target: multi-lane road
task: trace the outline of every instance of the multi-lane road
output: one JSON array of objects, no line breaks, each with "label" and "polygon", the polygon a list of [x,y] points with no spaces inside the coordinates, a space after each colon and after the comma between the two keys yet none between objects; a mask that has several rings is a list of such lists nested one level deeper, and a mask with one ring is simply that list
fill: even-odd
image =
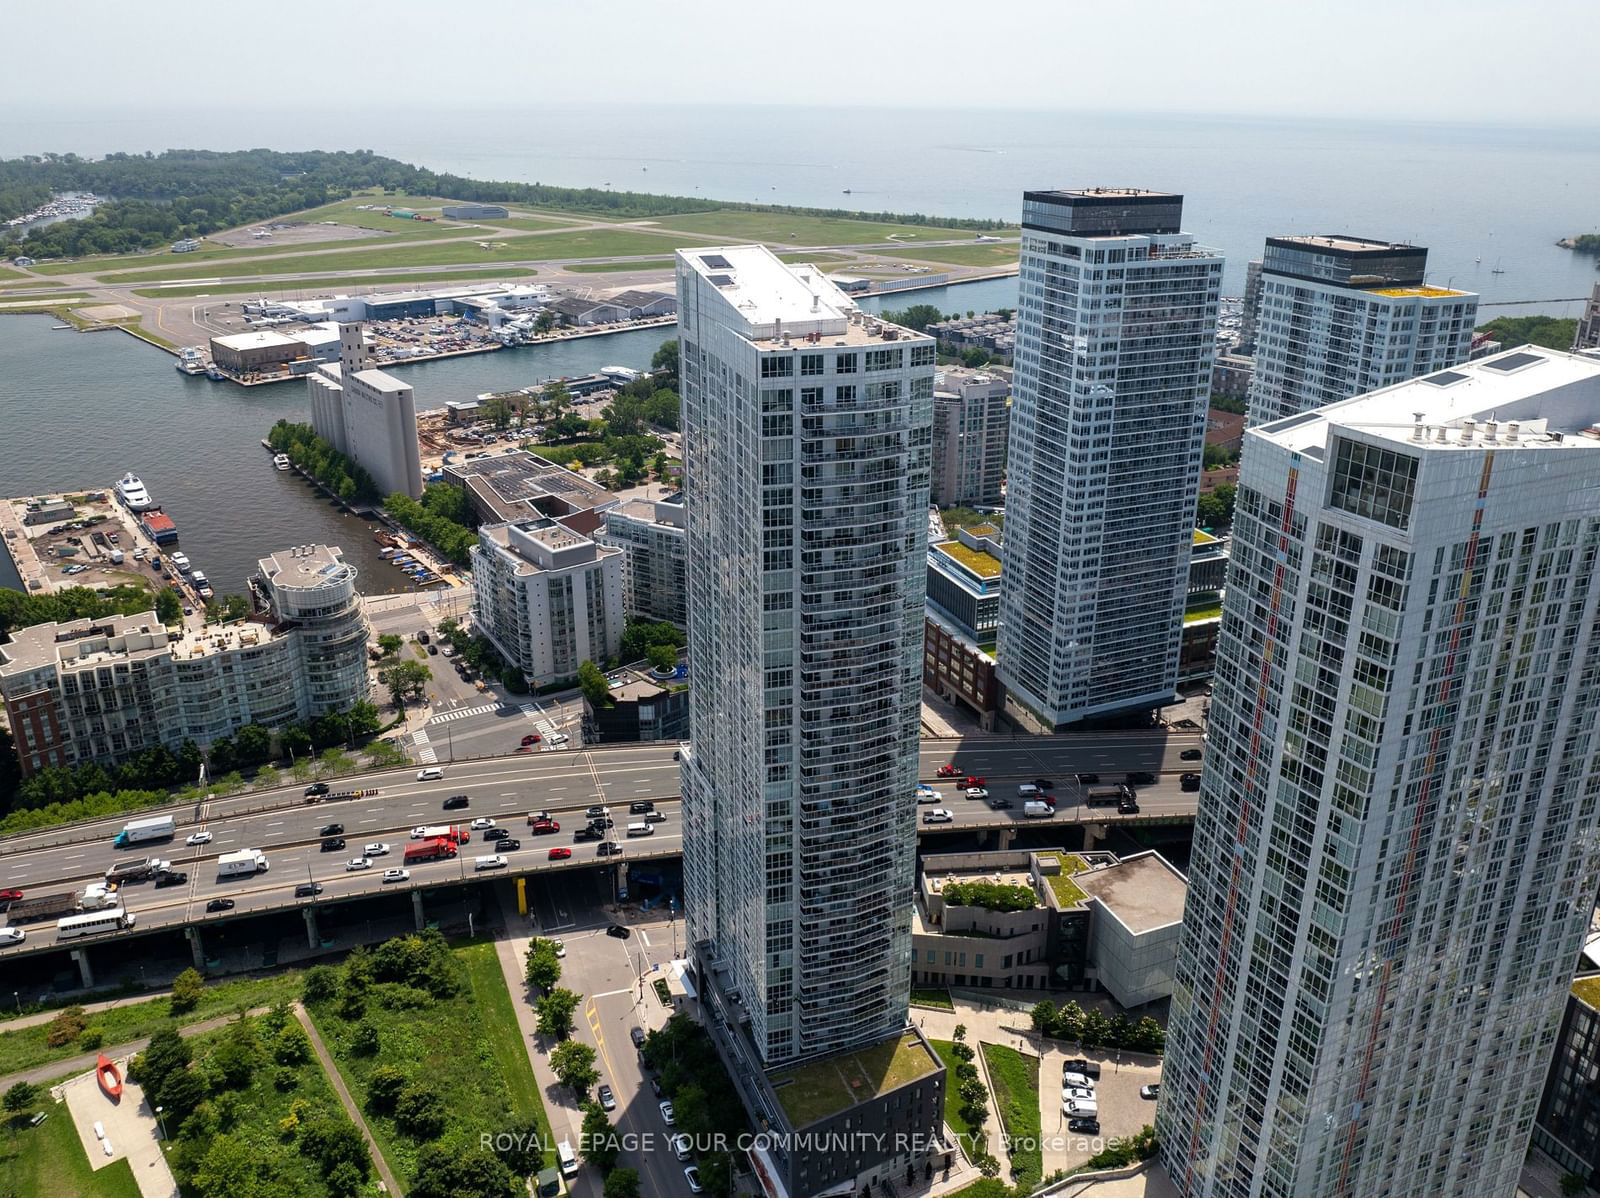
[{"label": "multi-lane road", "polygon": [[[603,747],[447,764],[442,780],[418,781],[416,766],[360,776],[334,787],[366,790],[362,798],[306,804],[300,786],[221,799],[173,810],[178,830],[173,840],[116,850],[110,842],[125,817],[0,839],[0,889],[18,888],[30,897],[61,893],[99,879],[112,863],[146,855],[160,857],[188,875],[186,884],[156,889],[151,881],[123,887],[124,906],[137,916],[137,931],[176,927],[396,890],[436,887],[474,877],[474,857],[495,851],[479,831],[458,858],[414,865],[408,882],[383,883],[382,869],[400,864],[412,828],[424,824],[461,824],[485,816],[510,829],[523,847],[508,855],[510,872],[531,874],[607,863],[593,842],[574,843],[573,833],[587,822],[583,809],[597,803],[610,807],[626,861],[674,856],[681,852],[678,769],[672,744]],[[1044,820],[1025,820],[1015,794],[1018,783],[1045,776],[1055,781],[1060,803],[1052,824],[1192,816],[1195,796],[1179,787],[1179,772],[1199,768],[1181,754],[1201,745],[1193,734],[1107,733],[1090,736],[922,742],[919,772],[955,817],[951,823],[918,826],[923,833],[942,834],[1008,826],[1047,826]],[[1114,782],[1129,769],[1157,772],[1159,782],[1140,791],[1141,815],[1121,818],[1113,809],[1086,809],[1071,774],[1091,770]],[[1012,797],[1015,807],[999,811],[961,794],[956,780],[937,778],[938,767],[948,762],[989,781],[992,794]],[[245,847],[267,854],[270,869],[251,877],[218,879],[216,857]],[[666,818],[649,837],[625,838],[629,803],[649,799]],[[52,920],[27,925],[27,941],[3,950],[8,954],[46,950],[56,943]],[[344,865],[371,842],[387,843],[391,851],[365,871],[348,872]],[[559,834],[531,836],[525,816],[536,809],[549,809],[563,825]],[[321,828],[343,824],[344,850],[321,851]],[[442,803],[456,794],[469,796],[468,808],[445,811]],[[229,912],[206,912],[207,903],[221,897],[235,901]],[[202,829],[212,834],[205,845],[186,846],[187,836]],[[320,894],[295,897],[296,885],[320,883]],[[571,859],[549,860],[551,847],[571,848]]]}]

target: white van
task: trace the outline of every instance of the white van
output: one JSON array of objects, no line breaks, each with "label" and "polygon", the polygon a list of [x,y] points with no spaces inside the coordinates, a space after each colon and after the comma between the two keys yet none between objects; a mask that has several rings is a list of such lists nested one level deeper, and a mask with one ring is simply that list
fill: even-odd
[{"label": "white van", "polygon": [[628,824],[626,832],[628,837],[647,836],[652,835],[654,830],[654,825],[649,822],[633,822]]},{"label": "white van", "polygon": [[416,777],[419,782],[442,780],[444,776],[444,772],[441,768],[435,767],[429,767],[418,771]]},{"label": "white van", "polygon": [[1076,1099],[1068,1099],[1062,1103],[1062,1111],[1069,1118],[1098,1118],[1098,1106],[1096,1100]]},{"label": "white van", "polygon": [[1024,802],[1024,818],[1051,818],[1055,813],[1055,809],[1045,802],[1036,800]]},{"label": "white van", "polygon": [[1017,791],[1019,797],[1023,799],[1036,799],[1040,797],[1041,793],[1040,789],[1035,785],[1031,783],[1025,783],[1018,786]]},{"label": "white van", "polygon": [[507,858],[503,855],[485,855],[474,858],[474,871],[481,871],[505,868],[508,863]]},{"label": "white van", "polygon": [[569,1177],[576,1175],[579,1170],[579,1163],[569,1141],[562,1140],[557,1143],[557,1151],[559,1166],[563,1175]]}]

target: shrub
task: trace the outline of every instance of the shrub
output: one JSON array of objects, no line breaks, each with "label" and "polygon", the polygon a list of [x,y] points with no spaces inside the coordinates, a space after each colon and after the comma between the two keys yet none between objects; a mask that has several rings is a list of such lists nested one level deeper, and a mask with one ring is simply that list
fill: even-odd
[{"label": "shrub", "polygon": [[339,972],[334,967],[326,965],[316,965],[307,970],[302,985],[302,1000],[309,1005],[320,1003],[332,998],[339,990]]},{"label": "shrub", "polygon": [[272,1053],[274,1060],[279,1064],[285,1066],[293,1066],[305,1063],[311,1057],[311,1045],[307,1034],[298,1022],[291,1022],[284,1025],[274,1038]]},{"label": "shrub", "polygon": [[182,1014],[192,1010],[197,1006],[204,991],[204,979],[196,968],[190,967],[182,972],[174,979],[171,992],[171,1010],[174,1015]]},{"label": "shrub", "polygon": [[46,1029],[46,1044],[50,1047],[59,1047],[77,1039],[81,1036],[86,1027],[86,1018],[84,1010],[81,1006],[72,1006],[64,1009],[51,1020]]},{"label": "shrub", "polygon": [[105,1044],[105,1035],[102,1028],[95,1027],[87,1027],[78,1037],[79,1046],[86,1050],[97,1050]]},{"label": "shrub", "polygon": [[399,1097],[408,1084],[408,1077],[397,1068],[385,1065],[376,1067],[368,1078],[368,1107],[379,1113],[388,1113],[394,1110]]},{"label": "shrub", "polygon": [[418,1139],[433,1139],[442,1131],[446,1120],[445,1104],[442,1095],[431,1087],[422,1083],[413,1083],[402,1090],[395,1103],[394,1118],[397,1126],[403,1131]]},{"label": "shrub", "polygon": [[375,1055],[378,1051],[380,1046],[380,1039],[377,1027],[369,1021],[364,1021],[357,1026],[352,1036],[351,1043],[352,1051],[363,1056]]}]

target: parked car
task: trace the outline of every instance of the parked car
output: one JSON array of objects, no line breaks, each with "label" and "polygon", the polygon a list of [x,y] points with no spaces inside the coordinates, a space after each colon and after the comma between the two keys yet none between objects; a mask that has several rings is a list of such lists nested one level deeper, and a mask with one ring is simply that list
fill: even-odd
[{"label": "parked car", "polygon": [[624,925],[616,924],[612,924],[607,927],[606,934],[614,938],[627,939],[631,937],[631,929]]},{"label": "parked car", "polygon": [[503,835],[498,841],[498,850],[503,853],[520,850],[521,846],[519,840]]},{"label": "parked car", "polygon": [[1085,772],[1076,774],[1076,780],[1079,785],[1085,786],[1098,784],[1100,780],[1098,773],[1088,772]]},{"label": "parked car", "polygon": [[664,1122],[669,1126],[675,1126],[674,1109],[671,1099],[662,1101],[658,1106]]},{"label": "parked car", "polygon": [[634,1046],[637,1051],[642,1051],[646,1040],[646,1035],[640,1027],[635,1026],[630,1029],[630,1037]]},{"label": "parked car", "polygon": [[1159,1098],[1160,1088],[1160,1083],[1154,1083],[1141,1086],[1139,1093],[1142,1099],[1155,1100]]},{"label": "parked car", "polygon": [[1093,1136],[1099,1136],[1101,1131],[1099,1122],[1096,1118],[1082,1117],[1076,1117],[1068,1120],[1068,1130],[1076,1133]]},{"label": "parked car", "polygon": [[214,838],[211,832],[202,830],[194,833],[186,838],[185,844],[189,846],[195,846],[207,844]]},{"label": "parked car", "polygon": [[691,1159],[692,1151],[692,1142],[686,1134],[676,1133],[669,1137],[668,1142],[677,1160],[686,1161]]},{"label": "parked car", "polygon": [[1068,1059],[1063,1062],[1063,1073],[1076,1073],[1095,1080],[1099,1079],[1101,1072],[1100,1065],[1078,1057],[1077,1059]]},{"label": "parked car", "polygon": [[1093,1089],[1082,1087],[1068,1087],[1063,1087],[1062,1100],[1094,1101],[1096,1096]]},{"label": "parked car", "polygon": [[232,910],[235,906],[235,901],[227,898],[218,898],[209,901],[206,905],[206,912],[211,913]]},{"label": "parked car", "polygon": [[1180,779],[1180,784],[1183,791],[1196,791],[1200,788],[1201,776],[1196,773],[1184,773]]},{"label": "parked car", "polygon": [[601,1084],[598,1088],[597,1093],[598,1099],[603,1110],[610,1112],[615,1110],[617,1105],[614,1093],[608,1084]]},{"label": "parked car", "polygon": [[1074,1088],[1093,1089],[1093,1080],[1081,1072],[1063,1071],[1062,1084],[1064,1088]]},{"label": "parked car", "polygon": [[698,1194],[703,1192],[703,1187],[696,1164],[684,1167],[684,1176],[687,1184],[692,1193]]}]

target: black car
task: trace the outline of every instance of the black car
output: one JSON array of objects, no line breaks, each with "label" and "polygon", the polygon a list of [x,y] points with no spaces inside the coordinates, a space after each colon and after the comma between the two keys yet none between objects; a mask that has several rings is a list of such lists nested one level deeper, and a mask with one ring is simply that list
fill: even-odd
[{"label": "black car", "polygon": [[439,651],[437,645],[427,645],[427,651],[429,655],[437,655]]},{"label": "black car", "polygon": [[1084,1117],[1085,1118],[1073,1118],[1068,1121],[1068,1129],[1075,1133],[1097,1136],[1101,1133],[1100,1125],[1097,1119]]},{"label": "black car", "polygon": [[1202,757],[1202,750],[1196,748],[1182,751],[1179,757],[1183,760],[1200,760]]},{"label": "black car", "polygon": [[676,762],[681,760],[681,751],[674,751],[673,756],[673,760]]},{"label": "black car", "polygon": [[648,800],[643,801],[635,801],[630,803],[629,808],[630,813],[635,814],[642,814],[654,811],[655,807],[654,801]]},{"label": "black car", "polygon": [[484,829],[483,838],[486,841],[498,841],[510,838],[511,834],[509,829],[497,827]]},{"label": "black car", "polygon": [[988,801],[989,807],[994,810],[1009,809],[1013,807],[1013,803],[1008,797],[996,795],[991,797]]},{"label": "black car", "polygon": [[346,840],[342,837],[330,837],[322,840],[320,844],[320,851],[325,852],[339,851],[346,847]]},{"label": "black car", "polygon": [[575,831],[574,838],[575,842],[582,842],[594,840],[602,840],[604,836],[603,832],[593,827],[586,827]]},{"label": "black car", "polygon": [[1118,812],[1121,814],[1136,814],[1140,812],[1140,808],[1136,799],[1130,798],[1124,798],[1118,802]]},{"label": "black car", "polygon": [[1053,781],[1045,778],[1035,778],[1033,784],[1041,790],[1052,790],[1054,787]]},{"label": "black car", "polygon": [[1181,776],[1180,780],[1181,788],[1185,791],[1197,791],[1200,786],[1201,776],[1196,773],[1186,773]]},{"label": "black car", "polygon": [[597,856],[606,857],[616,855],[622,855],[622,846],[616,842],[603,840],[598,846]]},{"label": "black car", "polygon": [[322,827],[319,831],[319,836],[327,837],[341,835],[345,830],[344,826],[340,823],[330,823]]},{"label": "black car", "polygon": [[469,796],[465,795],[455,795],[444,800],[442,806],[444,810],[452,810],[465,808],[469,806]]},{"label": "black car", "polygon": [[1146,771],[1127,772],[1125,780],[1128,785],[1153,785],[1157,780],[1153,773]]},{"label": "black car", "polygon": [[1100,1066],[1085,1059],[1069,1059],[1063,1062],[1063,1073],[1076,1073],[1094,1080],[1099,1080],[1101,1073]]},{"label": "black car", "polygon": [[1087,773],[1078,773],[1075,780],[1081,785],[1085,786],[1098,784],[1100,780],[1098,773],[1089,772]]},{"label": "black car", "polygon": [[608,809],[602,805],[592,805],[585,809],[585,815],[590,818],[604,816],[608,814]]},{"label": "black car", "polygon": [[516,851],[521,848],[520,841],[513,838],[506,837],[499,840],[498,845],[498,851],[502,853]]},{"label": "black car", "polygon": [[326,795],[330,792],[330,785],[324,782],[319,782],[313,784],[305,789],[304,794],[305,797],[318,797]]},{"label": "black car", "polygon": [[625,926],[613,924],[607,927],[606,935],[621,939],[627,939],[631,937],[631,929]]},{"label": "black car", "polygon": [[419,631],[416,638],[419,643],[426,645],[430,643],[430,634],[425,630]]},{"label": "black car", "polygon": [[209,913],[232,910],[235,906],[234,900],[225,898],[212,899],[206,904],[206,911]]},{"label": "black car", "polygon": [[647,1037],[641,1028],[636,1026],[630,1029],[630,1034],[634,1047],[638,1050],[642,1051]]},{"label": "black car", "polygon": [[294,893],[294,897],[313,897],[323,892],[323,885],[320,883],[301,883],[296,886]]},{"label": "black car", "polygon": [[186,872],[175,872],[169,871],[158,875],[155,880],[155,887],[159,888],[182,885],[187,883],[188,878]]}]

